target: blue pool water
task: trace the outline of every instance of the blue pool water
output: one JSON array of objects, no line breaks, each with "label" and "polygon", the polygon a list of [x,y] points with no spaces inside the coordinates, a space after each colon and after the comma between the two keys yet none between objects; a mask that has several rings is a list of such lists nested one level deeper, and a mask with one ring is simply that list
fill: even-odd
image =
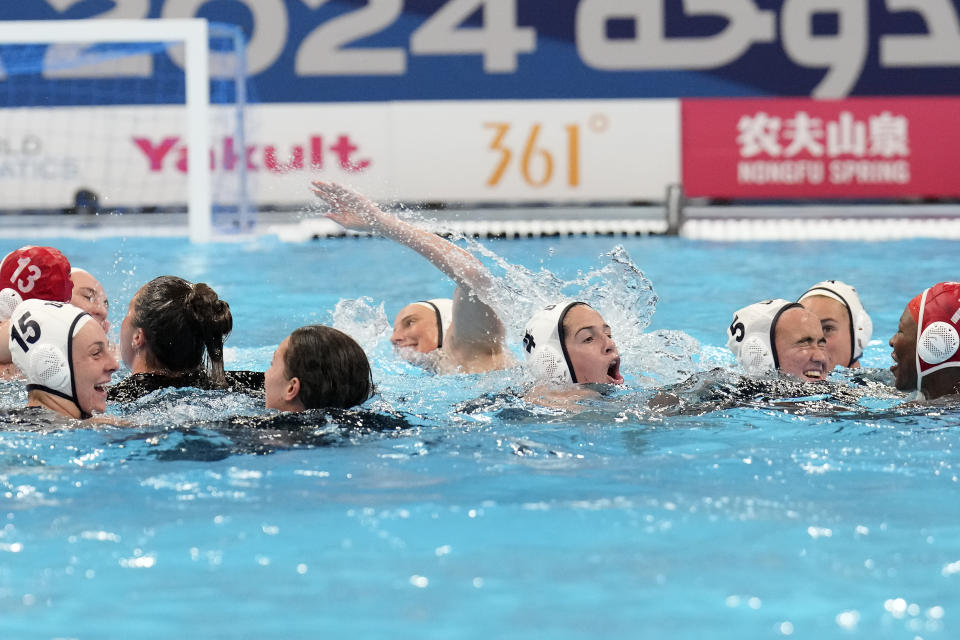
[{"label": "blue pool water", "polygon": [[[472,246],[506,283],[501,303],[522,310],[546,287],[588,291],[614,326],[631,388],[593,402],[577,415],[529,407],[502,390],[524,388],[523,372],[435,378],[396,359],[381,331],[383,321],[409,300],[449,295],[451,286],[420,258],[383,240],[345,238],[286,245],[272,238],[196,247],[174,238],[56,242],[72,261],[101,277],[111,299],[110,320],[118,327],[131,295],[146,280],[166,272],[209,283],[231,304],[236,325],[227,352],[229,368],[265,369],[277,343],[298,325],[331,321],[355,334],[371,356],[380,393],[371,408],[401,414],[413,427],[398,432],[324,431],[328,437],[300,442],[274,438],[266,456],[225,419],[264,413],[253,398],[220,394],[161,393],[110,411],[132,422],[132,427],[40,432],[8,423],[0,437],[0,638],[586,638],[955,638],[960,636],[960,407],[901,408],[902,397],[877,382],[839,408],[816,401],[787,408],[759,403],[690,415],[669,415],[646,408],[653,389],[733,362],[723,347],[732,311],[762,297],[795,297],[815,281],[836,277],[856,285],[876,327],[863,362],[881,382],[890,363],[887,342],[908,299],[934,282],[956,278],[956,243],[923,240],[879,243],[712,243],[677,239],[592,237],[492,241]],[[0,410],[20,406],[26,398],[17,382],[0,383]],[[506,322],[514,331],[525,315],[517,311]],[[528,271],[495,264],[497,256]],[[22,243],[4,241],[4,253]]]}]

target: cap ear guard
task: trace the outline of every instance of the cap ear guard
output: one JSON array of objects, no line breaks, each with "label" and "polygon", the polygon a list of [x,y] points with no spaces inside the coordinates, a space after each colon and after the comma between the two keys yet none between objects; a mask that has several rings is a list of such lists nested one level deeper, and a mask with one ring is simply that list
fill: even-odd
[{"label": "cap ear guard", "polygon": [[[538,348],[527,357],[527,366],[536,378],[556,383],[571,383],[572,379],[563,356],[551,345],[545,345]],[[534,338],[528,332],[523,340],[525,345]]]},{"label": "cap ear guard", "polygon": [[775,369],[775,365],[772,350],[767,343],[755,335],[744,340],[740,347],[740,354],[738,358],[745,371],[749,375],[761,375]]},{"label": "cap ear guard", "polygon": [[11,288],[5,288],[0,291],[0,322],[9,320],[17,306],[23,301],[21,295],[15,290]]},{"label": "cap ear guard", "polygon": [[935,321],[924,329],[918,338],[917,345],[917,354],[922,361],[930,365],[935,365],[945,362],[954,356],[960,347],[960,334],[955,327],[944,321]]},{"label": "cap ear guard", "polygon": [[31,373],[30,379],[32,383],[30,387],[36,385],[51,389],[64,389],[70,385],[70,366],[65,353],[59,348],[52,344],[41,344],[31,348],[27,356],[28,366]]}]

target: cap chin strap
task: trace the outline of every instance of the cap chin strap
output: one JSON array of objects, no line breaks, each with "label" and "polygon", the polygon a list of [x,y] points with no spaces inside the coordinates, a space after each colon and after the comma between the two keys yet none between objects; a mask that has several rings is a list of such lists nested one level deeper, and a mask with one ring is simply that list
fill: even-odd
[{"label": "cap chin strap", "polygon": [[578,382],[575,371],[565,344],[565,334],[563,322],[568,312],[575,306],[579,305],[590,306],[582,302],[576,301],[569,304],[563,309],[559,315],[557,327],[557,334],[559,341],[562,355],[570,375],[572,383],[576,384]]},{"label": "cap chin strap", "polygon": [[80,419],[89,419],[93,415],[84,411],[80,406],[75,398],[54,389],[38,384],[27,384],[26,388],[28,392],[35,390],[39,391],[62,398],[68,401],[76,407],[80,415]]},{"label": "cap chin strap", "polygon": [[771,354],[773,358],[774,367],[775,371],[779,371],[779,360],[776,345],[775,334],[777,324],[782,314],[788,310],[795,308],[803,308],[802,304],[794,302],[783,306],[776,314],[770,324],[769,334]]},{"label": "cap chin strap", "polygon": [[918,319],[917,340],[915,347],[915,361],[917,381],[917,392],[922,396],[922,388],[921,390],[923,374],[921,370],[919,353],[920,339],[922,335],[923,321],[927,296],[929,289],[925,289],[922,295],[920,303]]},{"label": "cap chin strap", "polygon": [[431,301],[426,300],[420,302],[432,308],[435,314],[436,318],[438,336],[436,349],[441,349],[443,345],[443,325],[442,316],[439,307]]}]

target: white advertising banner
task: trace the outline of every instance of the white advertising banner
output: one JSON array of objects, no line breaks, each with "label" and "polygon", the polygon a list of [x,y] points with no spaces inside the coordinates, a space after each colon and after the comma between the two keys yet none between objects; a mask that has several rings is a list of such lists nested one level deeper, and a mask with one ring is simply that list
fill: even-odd
[{"label": "white advertising banner", "polygon": [[[348,183],[373,197],[387,201],[492,203],[662,200],[666,185],[680,181],[679,101],[670,100],[550,101],[405,102],[313,104],[258,104],[247,107],[244,145],[233,133],[233,110],[216,108],[213,119],[210,160],[213,171],[214,203],[230,205],[237,201],[239,168],[246,165],[248,198],[257,206],[300,206],[310,202],[309,180],[322,179]],[[4,194],[3,210],[69,208],[81,188],[97,193],[102,209],[177,206],[186,202],[186,127],[183,109],[175,106],[78,107],[0,109],[0,187]]]},{"label": "white advertising banner", "polygon": [[568,202],[645,200],[663,200],[666,186],[680,181],[680,153],[679,102],[674,100],[551,100],[541,101],[406,102],[394,104],[394,168],[399,191],[412,200],[486,202]]}]

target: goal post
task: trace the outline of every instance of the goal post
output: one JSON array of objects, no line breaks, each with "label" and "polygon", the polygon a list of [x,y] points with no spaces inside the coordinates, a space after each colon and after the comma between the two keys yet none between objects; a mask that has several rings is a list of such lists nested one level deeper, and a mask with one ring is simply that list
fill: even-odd
[{"label": "goal post", "polygon": [[[209,242],[213,233],[212,212],[210,107],[209,30],[207,20],[199,18],[184,19],[150,19],[136,20],[114,19],[12,21],[0,21],[0,45],[24,45],[66,43],[76,44],[99,43],[126,43],[149,42],[182,43],[184,47],[185,100],[186,118],[186,172],[187,184],[186,203],[190,239],[194,242]],[[0,74],[0,86],[4,82]]]}]

